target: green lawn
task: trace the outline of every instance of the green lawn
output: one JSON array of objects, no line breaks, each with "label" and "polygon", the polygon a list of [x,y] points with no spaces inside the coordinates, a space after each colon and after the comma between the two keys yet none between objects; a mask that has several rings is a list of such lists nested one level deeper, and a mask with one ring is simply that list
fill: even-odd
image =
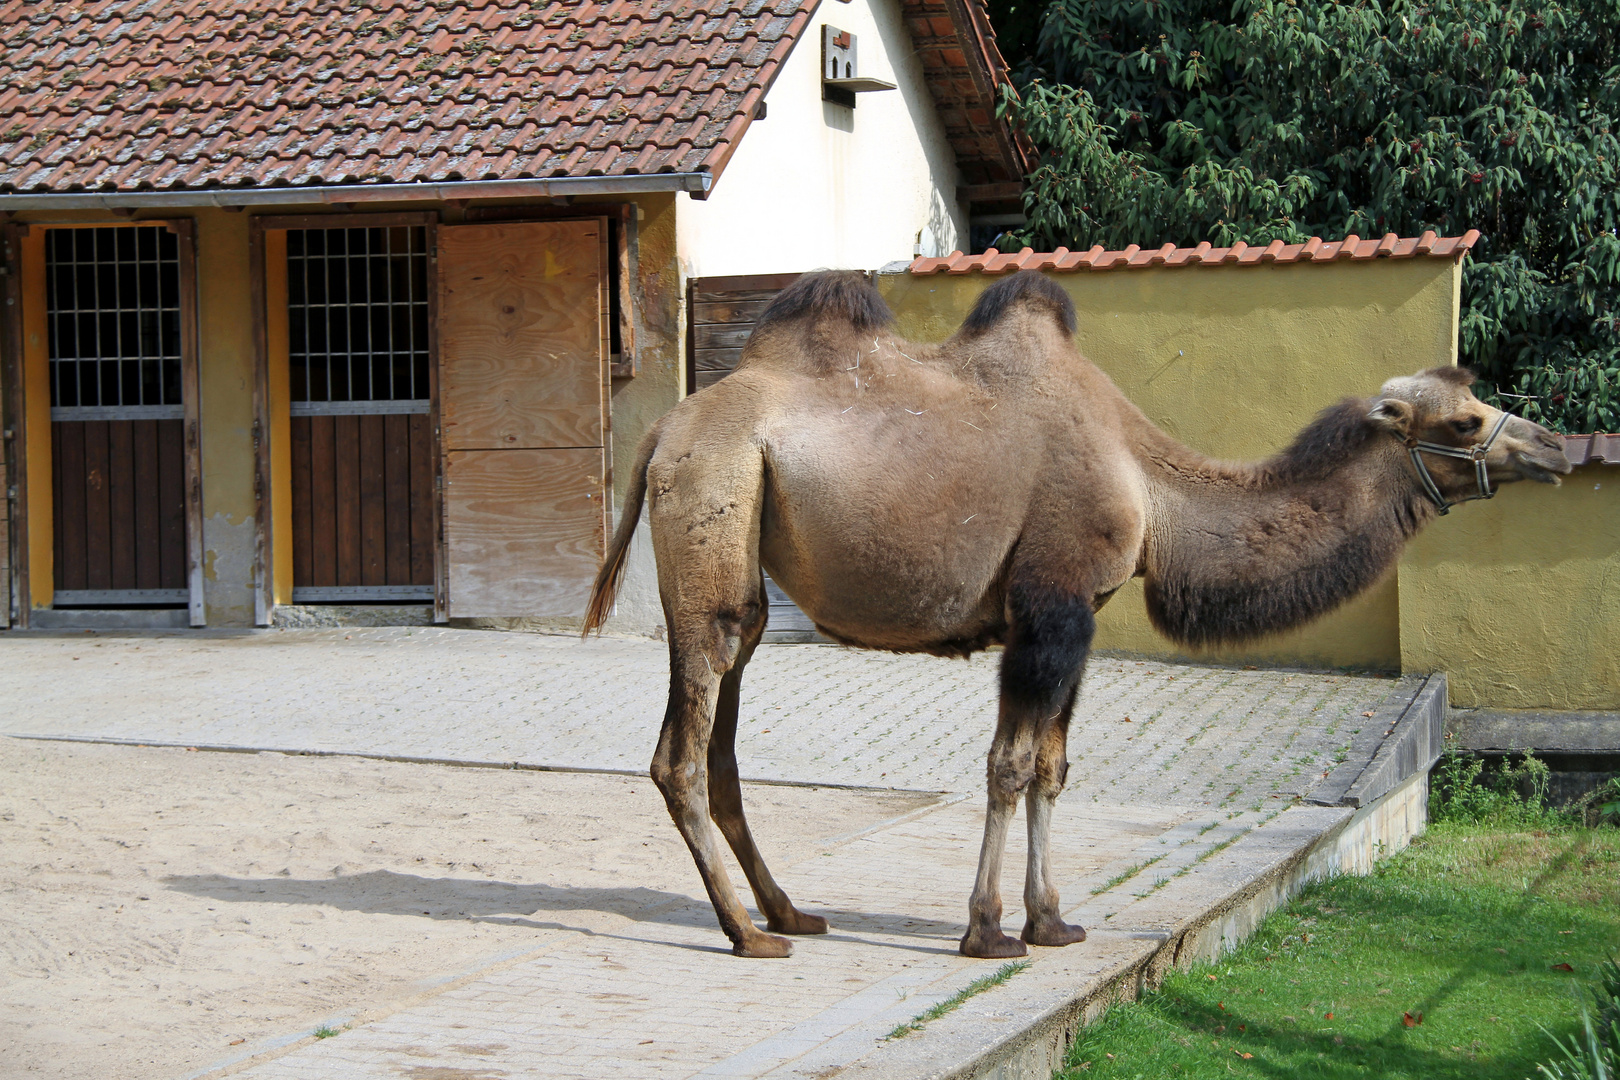
[{"label": "green lawn", "polygon": [[1434,826],[1408,850],[1383,862],[1369,878],[1342,878],[1316,885],[1269,919],[1241,948],[1221,961],[1170,975],[1159,990],[1139,1002],[1114,1008],[1098,1023],[1081,1031],[1061,1078],[1264,1077],[1477,1079],[1531,1077],[1557,1050],[1541,1026],[1566,1037],[1579,1025],[1578,994],[1597,979],[1598,963],[1620,952],[1620,830],[1579,828],[1550,821],[1542,828],[1498,820],[1495,824],[1452,821]]}]

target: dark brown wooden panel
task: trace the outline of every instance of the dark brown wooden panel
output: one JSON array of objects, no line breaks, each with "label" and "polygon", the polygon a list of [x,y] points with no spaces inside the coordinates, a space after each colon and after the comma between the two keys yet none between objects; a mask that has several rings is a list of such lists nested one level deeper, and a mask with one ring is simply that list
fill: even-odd
[{"label": "dark brown wooden panel", "polygon": [[425,414],[410,416],[411,466],[411,557],[410,574],[405,582],[410,585],[433,585],[433,418]]},{"label": "dark brown wooden panel", "polygon": [[295,577],[295,585],[332,586],[338,584],[336,468],[336,418],[331,416],[310,417],[312,466],[310,483],[311,503],[311,577],[305,581]]},{"label": "dark brown wooden panel", "polygon": [[692,313],[694,325],[717,324],[743,324],[752,325],[768,305],[769,300],[756,300],[754,301],[694,302]]},{"label": "dark brown wooden panel", "polygon": [[695,326],[693,335],[695,348],[700,351],[708,349],[742,349],[753,332],[753,322],[744,324],[699,324]]},{"label": "dark brown wooden panel", "polygon": [[334,448],[336,544],[336,585],[343,586],[361,585],[360,516],[360,477],[359,416],[334,416]]},{"label": "dark brown wooden panel", "polygon": [[743,350],[739,347],[732,349],[700,349],[694,351],[694,369],[700,372],[707,371],[728,372],[734,369],[739,361]]},{"label": "dark brown wooden panel", "polygon": [[293,570],[294,582],[299,583],[312,582],[313,566],[312,476],[311,443],[312,417],[292,417],[290,422]]},{"label": "dark brown wooden panel", "polygon": [[433,445],[431,417],[425,414],[388,414],[384,415],[292,417],[294,586],[357,586],[432,585],[434,569]]},{"label": "dark brown wooden panel", "polygon": [[160,506],[159,519],[160,579],[162,588],[188,588],[190,566],[187,556],[188,523],[186,490],[187,456],[185,441],[185,428],[187,421],[176,419],[155,422],[157,435]]},{"label": "dark brown wooden panel", "polygon": [[61,557],[55,576],[56,587],[64,589],[88,589],[86,558],[85,435],[83,422],[52,424],[59,437],[56,471],[60,487],[55,519],[62,534]]},{"label": "dark brown wooden panel", "polygon": [[386,460],[385,445],[386,417],[382,415],[359,416],[360,542],[360,584],[369,586],[382,585],[387,582],[386,523]]},{"label": "dark brown wooden panel", "polygon": [[108,437],[106,420],[84,422],[85,559],[86,587],[90,589],[111,589],[110,558],[110,529]]},{"label": "dark brown wooden panel", "polygon": [[695,389],[703,389],[719,381],[729,373],[729,369],[724,370],[706,371],[699,371],[695,373]]},{"label": "dark brown wooden panel", "polygon": [[385,581],[389,583],[410,582],[410,461],[409,414],[395,414],[380,418],[384,420],[384,511]]},{"label": "dark brown wooden panel", "polygon": [[137,582],[135,555],[135,502],[132,435],[133,421],[107,423],[108,449],[109,567],[110,587],[116,589],[134,589]]},{"label": "dark brown wooden panel", "polygon": [[185,589],[186,585],[183,420],[109,420],[101,421],[58,421],[52,423],[55,580],[57,590]]},{"label": "dark brown wooden panel", "polygon": [[[161,543],[162,495],[159,464],[158,420],[131,421],[132,483],[137,494],[134,503],[135,589],[162,589]],[[184,587],[183,582],[175,587]]]}]

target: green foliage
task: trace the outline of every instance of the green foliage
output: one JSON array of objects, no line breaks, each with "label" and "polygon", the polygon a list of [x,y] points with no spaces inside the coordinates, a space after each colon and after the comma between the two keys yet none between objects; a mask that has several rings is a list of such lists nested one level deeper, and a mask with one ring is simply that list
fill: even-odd
[{"label": "green foliage", "polygon": [[1581,1030],[1567,1040],[1553,1036],[1562,1059],[1539,1065],[1538,1072],[1552,1080],[1613,1080],[1620,1075],[1620,966],[1612,959],[1601,966],[1599,983],[1591,989],[1596,1015],[1588,1011],[1585,1001],[1580,1002]]},{"label": "green foliage", "polygon": [[[1025,194],[1029,225],[1013,242],[1083,249],[1094,245],[1299,242],[1310,236],[1456,234],[1475,227],[1485,234],[1464,274],[1460,356],[1485,378],[1484,394],[1502,390],[1521,413],[1566,431],[1620,427],[1620,140],[1620,0],[1173,0],[1049,0],[1036,47],[1021,65],[1019,93],[1005,92],[1002,110],[1031,137],[1042,155]],[[1010,23],[1009,48],[1028,38],[1029,0],[999,0],[992,12]]]},{"label": "green foliage", "polygon": [[1552,828],[1575,824],[1573,815],[1548,807],[1546,797],[1550,780],[1550,771],[1546,763],[1528,751],[1517,765],[1510,762],[1487,771],[1483,759],[1469,754],[1447,751],[1432,771],[1429,810],[1430,821],[1437,823],[1459,822],[1482,823],[1503,827]]}]

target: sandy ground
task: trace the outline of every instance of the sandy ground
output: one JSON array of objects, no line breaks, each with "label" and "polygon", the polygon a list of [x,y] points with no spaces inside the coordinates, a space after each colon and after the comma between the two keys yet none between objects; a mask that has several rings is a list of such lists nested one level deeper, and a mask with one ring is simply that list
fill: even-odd
[{"label": "sandy ground", "polygon": [[[640,778],[400,764],[359,759],[194,751],[0,739],[0,1077],[178,1079],[307,1038],[314,1027],[374,1019],[575,934],[598,932],[605,919],[713,920],[694,869],[652,783]],[[781,867],[826,850],[827,842],[930,804],[928,795],[746,785],[750,821],[769,861]]]}]

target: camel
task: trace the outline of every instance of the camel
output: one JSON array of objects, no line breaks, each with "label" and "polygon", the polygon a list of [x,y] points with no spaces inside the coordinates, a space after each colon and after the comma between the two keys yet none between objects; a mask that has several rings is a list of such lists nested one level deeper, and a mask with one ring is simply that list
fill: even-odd
[{"label": "camel", "polygon": [[[1190,647],[1240,641],[1308,622],[1378,581],[1414,534],[1453,502],[1492,495],[1493,485],[1524,478],[1555,484],[1571,468],[1555,435],[1476,399],[1468,371],[1445,366],[1387,382],[1376,397],[1328,407],[1279,454],[1255,465],[1217,462],[1179,444],[1160,430],[1074,347],[1075,309],[1061,287],[1028,270],[987,287],[957,333],[939,346],[910,343],[890,333],[891,313],[862,274],[828,271],[802,277],[766,307],[734,373],[683,401],[654,425],[637,452],[625,506],[591,594],[585,633],[601,628],[623,575],[627,550],[645,499],[668,631],[671,692],[650,773],[692,855],[733,953],[753,958],[790,955],[788,936],[826,933],[826,919],[797,909],[769,873],[744,819],[735,749],[741,678],[767,624],[762,567],[831,640],[862,648],[958,657],[1001,644],[999,709],[987,766],[988,811],[962,954],[997,959],[1085,940],[1085,929],[1064,922],[1048,857],[1049,820],[1068,771],[1066,735],[1095,629],[1094,613],[1132,576],[1143,576],[1149,616],[1163,634]],[[1019,939],[1002,933],[1000,879],[1005,839],[1021,793],[1027,810],[1026,921]],[[711,815],[743,868],[767,927],[757,927],[733,890],[708,823]]]}]

